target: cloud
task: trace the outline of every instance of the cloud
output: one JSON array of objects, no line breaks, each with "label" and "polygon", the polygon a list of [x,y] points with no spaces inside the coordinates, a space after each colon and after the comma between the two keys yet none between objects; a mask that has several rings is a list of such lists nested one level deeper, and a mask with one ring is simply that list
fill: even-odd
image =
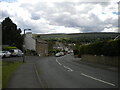
[{"label": "cloud", "polygon": [[[117,4],[116,2],[109,2],[104,0],[104,2],[99,1],[99,2],[93,0],[93,2],[79,2],[79,0],[71,1],[65,1],[63,0],[59,2],[55,0],[52,0],[52,2],[46,0],[46,2],[41,0],[17,0],[17,1],[9,3],[10,2],[0,2],[0,12],[2,16],[1,18],[0,16],[0,20],[1,22],[4,18],[9,16],[17,25],[19,27],[23,30],[23,29],[27,28],[31,28],[33,33],[71,33],[90,32],[113,32],[117,32],[116,26],[117,27],[118,25],[118,16],[119,14]],[[107,28],[110,24],[112,26],[108,28]]]}]

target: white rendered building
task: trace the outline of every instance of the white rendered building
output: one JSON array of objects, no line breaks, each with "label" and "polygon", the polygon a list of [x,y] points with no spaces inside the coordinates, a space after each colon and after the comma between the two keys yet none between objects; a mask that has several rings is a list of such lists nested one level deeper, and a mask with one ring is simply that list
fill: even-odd
[{"label": "white rendered building", "polygon": [[25,36],[25,47],[26,51],[27,49],[31,50],[35,50],[36,52],[36,42],[34,38],[33,40],[32,33],[33,32],[27,32]]}]

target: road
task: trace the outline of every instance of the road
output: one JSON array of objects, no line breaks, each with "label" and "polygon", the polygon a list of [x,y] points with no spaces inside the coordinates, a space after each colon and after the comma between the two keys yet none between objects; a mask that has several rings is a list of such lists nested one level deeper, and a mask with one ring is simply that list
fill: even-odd
[{"label": "road", "polygon": [[65,55],[67,56],[57,57],[47,57],[43,59],[41,59],[36,62],[36,66],[38,69],[38,73],[40,73],[38,77],[42,86],[42,87],[49,88],[118,88],[118,72],[110,71],[111,70],[106,70],[99,68],[92,67],[81,63],[82,64],[74,62],[73,63],[74,57],[71,55]]},{"label": "road", "polygon": [[[45,88],[118,88],[118,72],[104,69],[102,68],[95,67],[85,64],[78,62],[80,63],[77,63],[75,57],[74,59],[73,55],[64,55],[66,56],[58,57],[53,56],[47,57],[30,56],[26,56],[25,61],[26,61],[25,65],[23,65],[24,71],[27,70],[25,74],[23,71],[23,74],[21,72],[21,76],[25,79],[16,78],[19,77],[20,77],[20,71],[22,71],[22,67],[17,71],[15,73],[16,76],[13,77],[10,83],[10,87],[16,87],[18,86],[19,88],[24,86],[27,87],[31,88],[33,86],[34,88],[38,88],[35,86],[38,85],[38,87]],[[4,58],[3,61],[21,61],[24,59],[21,57],[13,57],[9,58]],[[36,85],[32,85],[30,86],[29,82],[33,82],[31,83],[34,84],[36,83]],[[19,83],[19,82],[25,82],[20,84]],[[33,80],[35,76],[36,80]],[[28,81],[24,81],[27,79],[28,78]],[[28,74],[28,77],[25,77],[27,76]],[[18,85],[17,83],[18,81]],[[27,84],[24,84],[25,83]]]}]

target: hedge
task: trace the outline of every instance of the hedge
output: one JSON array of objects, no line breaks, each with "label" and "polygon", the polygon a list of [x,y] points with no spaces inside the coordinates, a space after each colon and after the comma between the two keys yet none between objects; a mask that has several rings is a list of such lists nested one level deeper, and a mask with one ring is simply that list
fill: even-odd
[{"label": "hedge", "polygon": [[[112,40],[99,42],[98,42],[87,45],[80,45],[78,50],[76,54],[75,52],[76,55],[78,52],[78,55],[86,54],[97,55],[113,56],[120,56],[120,39],[116,40]],[[76,51],[75,49],[74,51]]]},{"label": "hedge", "polygon": [[2,47],[2,50],[8,51],[12,49],[17,49],[17,47],[11,46],[4,46],[6,47]]}]

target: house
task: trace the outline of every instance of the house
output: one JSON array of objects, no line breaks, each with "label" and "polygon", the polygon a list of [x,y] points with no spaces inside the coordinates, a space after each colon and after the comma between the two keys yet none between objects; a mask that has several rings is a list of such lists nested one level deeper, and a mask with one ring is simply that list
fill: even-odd
[{"label": "house", "polygon": [[32,32],[27,32],[25,38],[25,50],[32,50],[36,51],[37,55],[42,56],[47,56],[48,54],[48,46],[47,42],[41,39],[39,38],[41,37],[34,37],[32,36]]},{"label": "house", "polygon": [[42,40],[39,38],[37,38],[36,41],[36,51],[39,56],[47,56],[48,54],[48,45],[46,41]]},{"label": "house", "polygon": [[36,51],[36,41],[35,40],[32,36],[32,32],[27,32],[25,36],[25,50],[32,50]]}]

